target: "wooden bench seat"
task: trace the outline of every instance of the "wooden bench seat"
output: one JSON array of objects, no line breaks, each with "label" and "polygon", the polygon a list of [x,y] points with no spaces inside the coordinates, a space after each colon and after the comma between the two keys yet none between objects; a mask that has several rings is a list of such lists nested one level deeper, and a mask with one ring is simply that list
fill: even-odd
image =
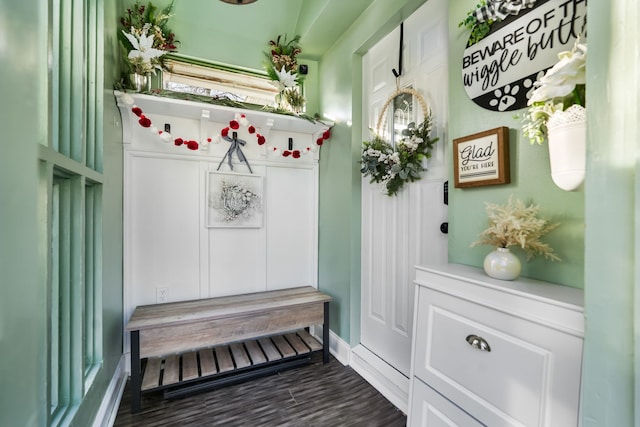
[{"label": "wooden bench seat", "polygon": [[[164,390],[165,397],[173,397],[206,389],[299,365],[308,362],[312,353],[322,351],[325,364],[329,359],[329,328],[328,305],[331,298],[311,286],[181,302],[138,306],[126,326],[131,338],[131,363],[132,411],[140,411],[142,391]],[[319,344],[306,330],[309,326],[323,325],[323,344]]]}]

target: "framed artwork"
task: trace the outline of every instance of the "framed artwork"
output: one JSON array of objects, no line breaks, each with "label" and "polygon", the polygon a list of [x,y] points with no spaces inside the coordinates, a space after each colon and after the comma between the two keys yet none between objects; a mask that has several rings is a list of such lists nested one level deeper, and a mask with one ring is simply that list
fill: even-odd
[{"label": "framed artwork", "polygon": [[259,228],[263,226],[263,177],[258,175],[211,171],[207,171],[206,182],[206,224],[207,228],[218,227]]},{"label": "framed artwork", "polygon": [[454,178],[454,184],[456,188],[472,187],[490,185],[505,184],[510,183],[509,150],[509,143],[508,139],[509,127],[500,127],[453,140]]}]

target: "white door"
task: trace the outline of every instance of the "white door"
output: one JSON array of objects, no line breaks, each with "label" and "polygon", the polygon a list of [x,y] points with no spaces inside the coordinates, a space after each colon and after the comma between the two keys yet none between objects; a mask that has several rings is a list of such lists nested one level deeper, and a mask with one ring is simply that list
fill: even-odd
[{"label": "white door", "polygon": [[[416,264],[447,262],[447,237],[440,229],[442,223],[447,221],[447,208],[444,202],[444,184],[447,179],[446,143],[448,70],[447,65],[447,0],[429,0],[404,22],[403,64],[401,77],[396,81],[392,69],[399,71],[398,57],[400,33],[399,27],[369,50],[363,59],[364,81],[363,93],[364,135],[368,138],[386,101],[398,87],[412,87],[421,94],[434,115],[434,134],[440,138],[432,153],[432,157],[425,164],[428,169],[417,182],[405,184],[404,190],[391,197],[384,195],[377,184],[369,184],[368,178],[363,178],[362,197],[362,265],[361,346],[405,376],[409,376],[411,340],[414,301],[413,268]],[[414,120],[419,124],[422,120],[423,114],[418,102],[413,99]]]}]

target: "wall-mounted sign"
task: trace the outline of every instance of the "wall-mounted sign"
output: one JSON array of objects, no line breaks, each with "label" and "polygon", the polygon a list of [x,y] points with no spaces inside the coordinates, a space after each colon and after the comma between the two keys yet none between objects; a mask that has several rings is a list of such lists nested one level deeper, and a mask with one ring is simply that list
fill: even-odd
[{"label": "wall-mounted sign", "polygon": [[509,130],[506,126],[493,129],[453,140],[454,164],[454,183],[456,188],[501,184],[506,184],[510,182],[509,152],[509,140],[508,136]]},{"label": "wall-mounted sign", "polygon": [[[466,93],[478,106],[494,111],[510,111],[525,107],[534,82],[549,68],[557,62],[559,52],[571,50],[577,37],[580,36],[582,42],[586,41],[586,20],[587,0],[538,0],[532,9],[521,9],[517,15],[512,15],[500,22],[492,24],[490,32],[482,40],[466,48],[464,52],[462,68],[462,78]],[[504,0],[496,3],[507,3],[514,0]]]}]

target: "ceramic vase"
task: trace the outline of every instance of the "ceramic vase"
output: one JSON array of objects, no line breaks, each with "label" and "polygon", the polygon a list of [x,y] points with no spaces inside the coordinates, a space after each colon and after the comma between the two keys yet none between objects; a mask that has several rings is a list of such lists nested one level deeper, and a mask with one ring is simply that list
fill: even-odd
[{"label": "ceramic vase", "polygon": [[564,111],[554,113],[550,118],[547,124],[549,153],[552,181],[560,188],[566,191],[573,191],[578,189],[582,184],[585,178],[586,166],[586,109],[578,105],[573,105]]},{"label": "ceramic vase", "polygon": [[490,277],[502,280],[514,280],[519,277],[521,270],[521,263],[518,257],[512,253],[508,248],[504,248],[498,247],[486,256],[483,264],[484,270]]}]

